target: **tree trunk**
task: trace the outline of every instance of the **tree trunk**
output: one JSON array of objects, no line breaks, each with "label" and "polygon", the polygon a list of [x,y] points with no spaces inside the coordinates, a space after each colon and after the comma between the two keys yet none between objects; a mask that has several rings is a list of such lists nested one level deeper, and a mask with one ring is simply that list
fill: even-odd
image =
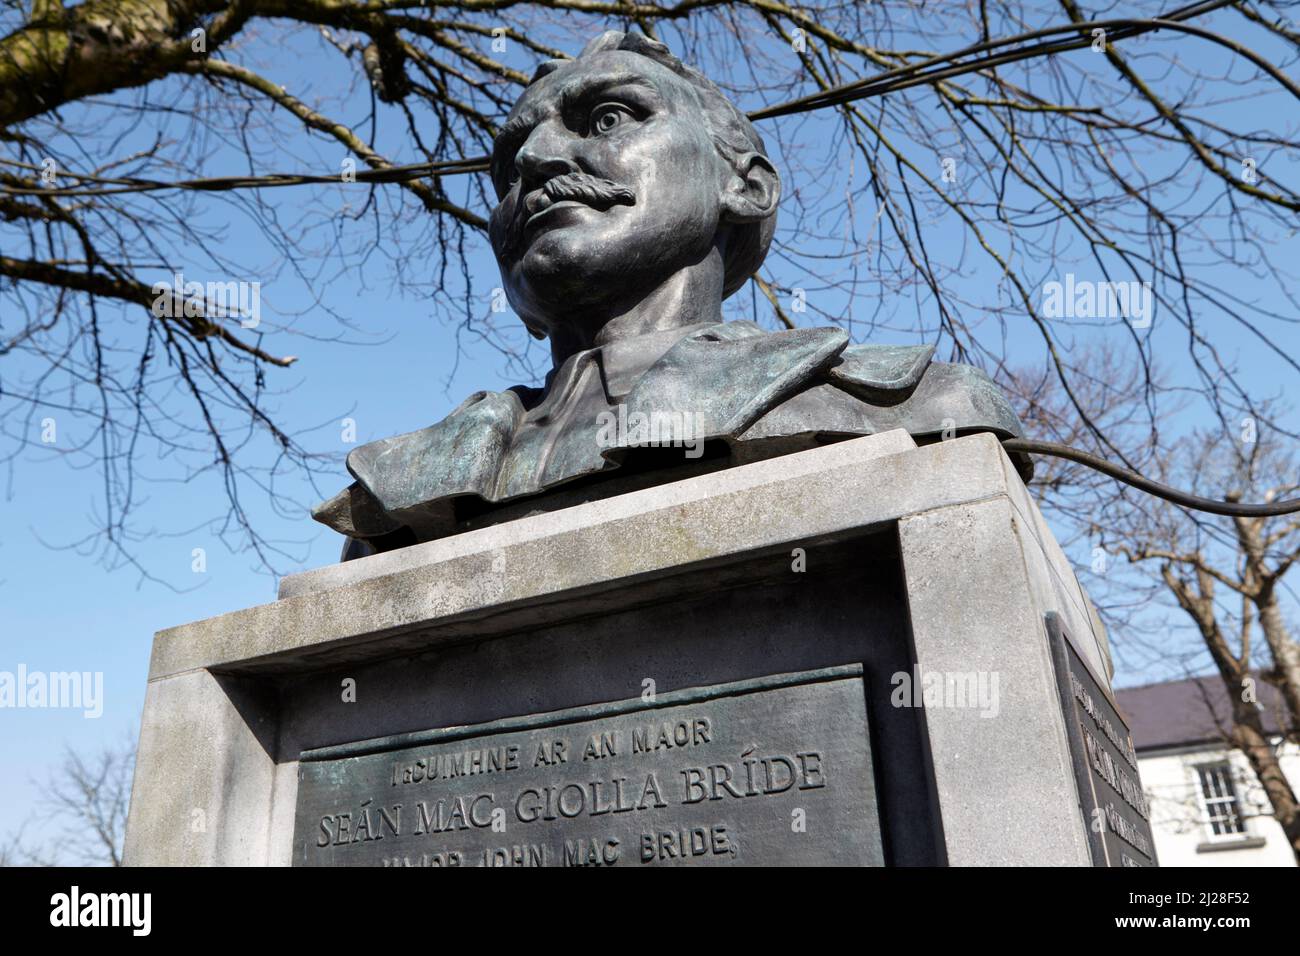
[{"label": "tree trunk", "polygon": [[1275,665],[1270,682],[1277,686],[1287,708],[1288,739],[1294,739],[1300,731],[1300,644],[1288,635],[1275,594],[1270,587],[1262,601],[1258,603],[1259,621]]},{"label": "tree trunk", "polygon": [[1266,733],[1259,712],[1253,704],[1241,700],[1240,681],[1235,675],[1222,674],[1233,708],[1232,744],[1244,754],[1268,797],[1275,818],[1282,828],[1298,864],[1300,864],[1300,807],[1294,791],[1282,770],[1277,754]]}]

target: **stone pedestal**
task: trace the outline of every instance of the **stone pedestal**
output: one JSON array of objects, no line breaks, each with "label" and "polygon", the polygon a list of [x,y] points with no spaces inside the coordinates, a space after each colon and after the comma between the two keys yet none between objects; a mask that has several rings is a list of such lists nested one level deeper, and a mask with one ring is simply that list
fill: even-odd
[{"label": "stone pedestal", "polygon": [[155,639],[127,836],[129,864],[516,864],[815,863],[1087,865],[1095,860],[1066,697],[1044,618],[1050,611],[1084,681],[1108,696],[1110,669],[1106,638],[1095,612],[996,439],[982,434],[918,448],[900,431],[850,441],[527,518],[286,578],[278,601],[160,632]]}]

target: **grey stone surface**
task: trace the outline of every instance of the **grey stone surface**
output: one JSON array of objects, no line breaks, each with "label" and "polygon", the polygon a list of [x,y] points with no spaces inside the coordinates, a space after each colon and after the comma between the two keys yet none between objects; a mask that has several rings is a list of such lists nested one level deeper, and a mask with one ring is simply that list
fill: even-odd
[{"label": "grey stone surface", "polygon": [[149,681],[140,733],[124,857],[130,864],[201,865],[263,865],[271,861],[274,798],[276,710],[273,695],[250,693],[237,682],[200,669]]},{"label": "grey stone surface", "polygon": [[[771,460],[758,467],[748,465],[510,522],[349,562],[336,564],[282,578],[278,596],[284,599],[335,588],[475,554],[493,553],[504,547],[567,535],[603,525],[611,537],[652,535],[656,526],[670,530],[684,508],[706,499],[736,500],[754,490],[779,483],[795,491],[791,483],[820,474],[829,476],[800,497],[809,498],[820,489],[829,490],[836,474],[845,474],[874,459],[916,449],[915,441],[899,429],[864,440],[846,442]],[[797,521],[810,515],[795,508],[802,500],[792,499],[763,521],[764,526],[778,521],[791,531]],[[871,516],[857,510],[847,517],[871,521]],[[755,530],[753,526],[737,530],[746,541]],[[853,504],[840,501],[831,510],[842,511]],[[874,507],[889,512],[891,503],[881,502]],[[727,546],[720,542],[717,553]],[[865,501],[859,507],[873,507]]]},{"label": "grey stone surface", "polygon": [[[315,509],[315,518],[349,537],[345,556],[387,551],[462,531],[462,512],[518,503],[573,483],[598,481],[610,472],[646,467],[648,449],[724,447],[729,465],[789,453],[824,440],[904,429],[921,439],[986,430],[1003,437],[1019,435],[1021,425],[1001,391],[974,366],[933,363],[933,346],[852,345],[840,328],[801,328],[769,333],[750,321],[722,323],[721,301],[743,285],[763,261],[775,227],[781,181],[755,128],[716,85],[647,36],[610,31],[592,41],[576,58],[545,63],[517,101],[494,144],[491,171],[498,198],[488,230],[509,301],[530,331],[550,341],[553,367],[543,386],[475,393],[438,424],[361,446],[347,457],[355,483]],[[1028,456],[1016,459],[1025,476],[1033,469]],[[659,453],[653,467],[660,469],[674,457]]]},{"label": "grey stone surface", "polygon": [[1043,586],[1050,567],[1036,544],[1026,548],[1024,524],[1007,497],[938,508],[901,519],[899,528],[908,583],[908,597],[917,659],[922,672],[998,675],[998,712],[994,718],[970,707],[926,707],[926,720],[949,861],[953,865],[1090,865],[1086,833],[1079,813],[1063,719],[1043,623],[1043,612],[1055,609],[1052,589]]},{"label": "grey stone surface", "polygon": [[1113,667],[1108,638],[1098,615],[1068,559],[1045,522],[1040,510],[1025,486],[1009,474],[1007,478],[1008,499],[1018,515],[1017,529],[1037,545],[1038,554],[1046,561],[1046,573],[1035,583],[1050,587],[1050,594],[1040,595],[1040,602],[1045,610],[1055,610],[1060,613],[1072,638],[1088,645],[1077,648],[1098,678],[1100,685],[1108,687],[1113,676]]},{"label": "grey stone surface", "polygon": [[[128,837],[129,863],[289,863],[300,750],[401,733],[635,697],[643,677],[654,676],[664,691],[862,661],[882,770],[881,819],[899,861],[973,863],[1084,863],[1086,851],[1041,617],[1049,609],[1072,619],[1081,656],[1105,678],[1104,642],[1068,565],[1055,547],[995,437],[981,434],[918,448],[902,431],[848,441],[497,525],[285,579],[279,601],[160,632],[155,642]],[[912,641],[921,670],[997,673],[1001,698],[996,719],[962,709],[890,707],[891,676],[907,669]],[[357,703],[340,702],[342,680],[357,680]],[[791,573],[795,547],[807,554],[807,574]],[[195,809],[205,814],[207,832],[190,830]],[[930,831],[942,833],[941,845],[926,845]]]}]

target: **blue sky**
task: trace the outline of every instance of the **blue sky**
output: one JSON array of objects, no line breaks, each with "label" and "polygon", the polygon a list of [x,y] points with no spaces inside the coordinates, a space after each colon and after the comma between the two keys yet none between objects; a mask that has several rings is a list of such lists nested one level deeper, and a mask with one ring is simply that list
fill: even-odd
[{"label": "blue sky", "polygon": [[[274,599],[276,583],[248,553],[232,552],[210,526],[202,526],[223,494],[213,475],[203,475],[188,483],[153,483],[140,513],[142,539],[135,548],[149,568],[171,586],[141,580],[130,567],[108,572],[90,552],[65,546],[84,537],[103,491],[99,474],[54,451],[26,453],[5,475],[0,532],[0,670],[101,671],[105,682],[104,716],[90,721],[73,711],[0,710],[0,807],[8,824],[39,814],[33,782],[53,769],[65,744],[88,750],[135,732],[142,706],[152,635],[158,629]],[[271,405],[293,429],[315,428],[308,443],[317,451],[341,456],[350,446],[342,441],[342,419],[355,419],[357,443],[415,429],[437,421],[471,391],[515,384],[494,349],[467,336],[458,347],[452,331],[428,301],[397,293],[386,263],[359,275],[343,275],[329,287],[328,302],[354,320],[364,345],[342,345],[291,332],[317,332],[307,290],[284,280],[265,289],[271,324],[291,326],[271,347],[300,356],[293,369],[270,372]],[[299,510],[280,512],[263,501],[247,499],[251,515],[268,537],[285,542],[293,557],[281,563],[286,572],[336,561],[341,539]],[[300,93],[319,81],[323,52],[313,39],[298,37],[283,50],[261,50],[265,71]],[[471,309],[482,314],[497,277],[494,261],[481,244],[468,259],[477,290]],[[246,219],[232,217],[228,244],[250,258],[275,253]],[[302,161],[289,169],[337,164],[339,148],[306,139],[285,146]],[[1241,366],[1250,369],[1264,357],[1257,343],[1233,341]],[[314,489],[291,478],[285,493],[305,507],[320,497]],[[1182,338],[1158,322],[1151,335],[1169,337],[1157,349],[1176,356]],[[1252,111],[1266,129],[1269,104],[1233,104],[1239,122]],[[1261,395],[1279,391],[1285,382],[1272,370],[1255,380]],[[1027,357],[1036,353],[1031,335],[1009,341],[1009,352]],[[85,421],[61,420],[62,440],[74,444]],[[396,127],[387,132],[396,162],[418,158],[402,149]],[[320,491],[329,495],[348,481],[341,464]],[[997,280],[989,271],[976,269],[963,279],[974,287]],[[915,341],[915,334],[877,330],[872,340]],[[802,142],[814,145],[825,129],[814,122],[803,127]],[[416,274],[432,268],[428,259],[414,259],[399,266]],[[206,551],[206,572],[191,571],[195,547]],[[747,292],[731,302],[734,317],[747,313]],[[1120,673],[1120,683],[1139,683],[1148,673]],[[777,272],[787,285],[800,285],[798,275]],[[169,474],[165,462],[154,462],[156,474]],[[933,254],[956,256],[958,250],[939,248]],[[224,211],[210,207],[207,215],[220,219]]]}]

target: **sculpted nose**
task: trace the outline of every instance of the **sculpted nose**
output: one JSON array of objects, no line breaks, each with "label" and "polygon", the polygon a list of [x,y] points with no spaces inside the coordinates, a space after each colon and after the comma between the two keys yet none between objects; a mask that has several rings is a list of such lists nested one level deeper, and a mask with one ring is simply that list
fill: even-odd
[{"label": "sculpted nose", "polygon": [[578,171],[577,163],[572,159],[565,138],[547,124],[540,124],[532,133],[516,154],[515,164],[523,183],[525,193],[550,179],[566,173]]}]

